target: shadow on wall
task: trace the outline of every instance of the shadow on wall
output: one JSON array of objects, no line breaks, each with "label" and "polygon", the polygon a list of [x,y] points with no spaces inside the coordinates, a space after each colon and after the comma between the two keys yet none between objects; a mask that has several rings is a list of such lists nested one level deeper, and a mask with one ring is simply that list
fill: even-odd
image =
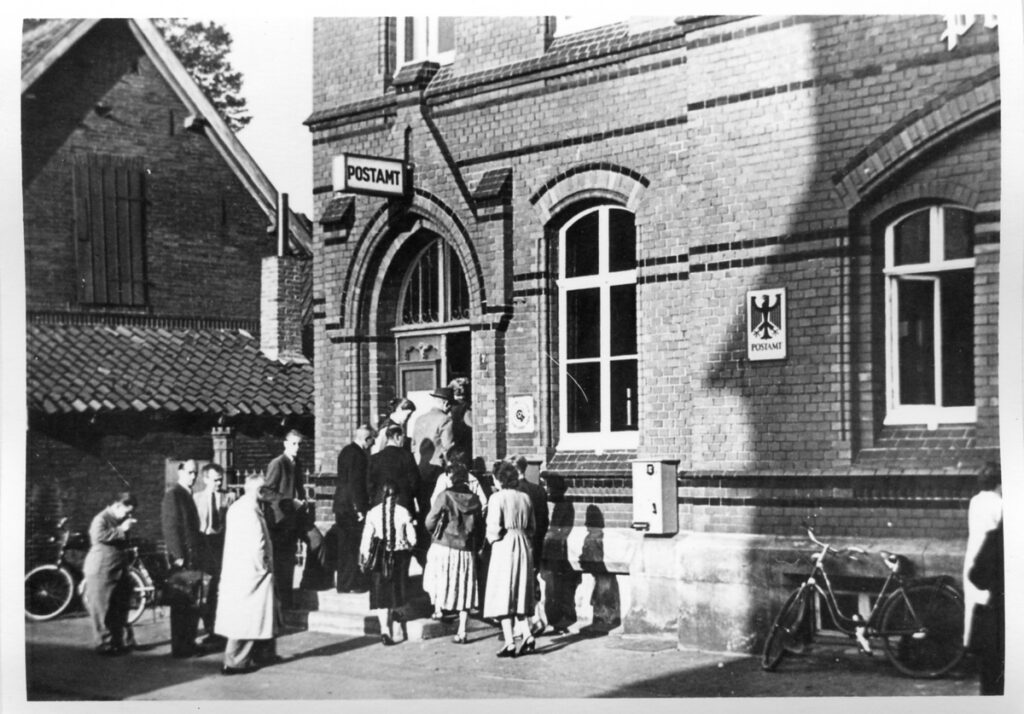
[{"label": "shadow on wall", "polygon": [[[607,569],[604,552],[604,536],[605,520],[600,508],[595,504],[588,505],[584,517],[585,534],[577,554],[573,545],[577,540],[572,537],[576,514],[574,504],[564,499],[567,487],[564,477],[547,474],[545,478],[549,500],[554,504],[551,513],[549,533],[544,546],[545,567],[542,573],[546,587],[546,614],[548,622],[557,629],[564,631],[578,622],[591,620],[590,629],[608,631],[621,624],[621,600],[617,576]],[[586,608],[583,601],[589,588],[590,592]],[[579,570],[572,567],[578,560]]]}]

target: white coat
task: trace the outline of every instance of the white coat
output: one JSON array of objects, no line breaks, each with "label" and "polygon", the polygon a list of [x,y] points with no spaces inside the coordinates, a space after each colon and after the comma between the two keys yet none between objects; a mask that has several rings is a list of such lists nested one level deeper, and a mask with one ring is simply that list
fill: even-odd
[{"label": "white coat", "polygon": [[216,634],[235,640],[269,639],[275,637],[275,598],[270,535],[259,503],[255,494],[246,494],[230,506],[227,513],[224,549],[215,625]]},{"label": "white coat", "polygon": [[969,503],[968,516],[968,537],[965,549],[965,558],[963,570],[963,580],[965,615],[963,640],[965,647],[969,645],[973,626],[974,605],[986,605],[989,599],[989,592],[978,588],[971,583],[967,575],[973,564],[987,533],[997,527],[1002,519],[1002,494],[986,489],[973,496]]}]

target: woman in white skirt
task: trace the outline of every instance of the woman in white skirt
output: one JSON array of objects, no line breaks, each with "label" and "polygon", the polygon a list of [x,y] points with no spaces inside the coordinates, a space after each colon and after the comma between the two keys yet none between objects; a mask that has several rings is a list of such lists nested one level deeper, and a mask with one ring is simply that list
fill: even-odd
[{"label": "woman in white skirt", "polygon": [[465,644],[469,609],[477,606],[478,594],[476,564],[476,553],[484,530],[482,502],[471,490],[468,483],[469,473],[464,463],[456,461],[449,464],[450,487],[441,492],[435,499],[425,521],[427,531],[434,534],[424,572],[424,586],[434,605],[435,611],[457,611],[459,619],[458,631],[453,641],[458,644]]},{"label": "woman in white skirt", "polygon": [[498,652],[498,657],[515,657],[535,650],[535,641],[530,632],[527,618],[534,613],[534,581],[531,543],[535,524],[531,501],[526,494],[517,490],[518,473],[513,465],[506,462],[499,465],[494,486],[499,489],[489,499],[486,521],[486,538],[492,545],[484,600],[483,617],[499,619],[506,645]]}]

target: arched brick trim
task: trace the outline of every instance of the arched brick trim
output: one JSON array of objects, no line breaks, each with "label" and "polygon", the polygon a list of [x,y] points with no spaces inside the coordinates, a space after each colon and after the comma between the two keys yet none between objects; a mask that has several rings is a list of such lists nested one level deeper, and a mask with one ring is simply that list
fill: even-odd
[{"label": "arched brick trim", "polygon": [[1000,95],[999,68],[995,67],[959,85],[950,92],[936,98],[895,124],[849,161],[844,168],[833,176],[834,190],[838,198],[848,210],[868,197],[891,176],[940,142],[1000,112]]},{"label": "arched brick trim", "polygon": [[589,197],[612,197],[624,204],[627,208],[635,213],[643,191],[651,183],[648,178],[633,170],[607,162],[588,162],[568,169],[543,184],[529,199],[541,214],[542,223],[547,224],[563,204],[568,200]]},{"label": "arched brick trim", "polygon": [[[471,313],[482,317],[486,303],[485,289],[480,262],[464,224],[441,200],[427,192],[417,189],[410,202],[401,212],[393,213],[387,210],[379,210],[365,229],[356,245],[343,288],[341,310],[342,326],[353,328],[359,325],[359,316],[368,299],[376,305],[379,289],[378,272],[389,266],[395,255],[415,231],[400,232],[400,226],[411,218],[422,227],[438,234],[452,245],[464,267],[467,281],[477,289],[470,291]],[[378,262],[373,258],[387,241],[387,248]]]},{"label": "arched brick trim", "polygon": [[974,211],[978,209],[980,198],[977,191],[957,182],[945,180],[936,180],[932,181],[919,181],[903,184],[893,191],[889,191],[877,201],[865,207],[861,222],[864,227],[869,226],[880,217],[899,207],[907,204],[924,202],[950,204],[956,204]]}]

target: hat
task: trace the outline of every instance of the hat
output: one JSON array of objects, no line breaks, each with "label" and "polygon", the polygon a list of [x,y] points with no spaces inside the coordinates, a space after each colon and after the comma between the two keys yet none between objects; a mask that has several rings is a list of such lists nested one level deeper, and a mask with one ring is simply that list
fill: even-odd
[{"label": "hat", "polygon": [[448,387],[439,387],[431,392],[431,396],[447,401],[454,401],[454,390]]}]

